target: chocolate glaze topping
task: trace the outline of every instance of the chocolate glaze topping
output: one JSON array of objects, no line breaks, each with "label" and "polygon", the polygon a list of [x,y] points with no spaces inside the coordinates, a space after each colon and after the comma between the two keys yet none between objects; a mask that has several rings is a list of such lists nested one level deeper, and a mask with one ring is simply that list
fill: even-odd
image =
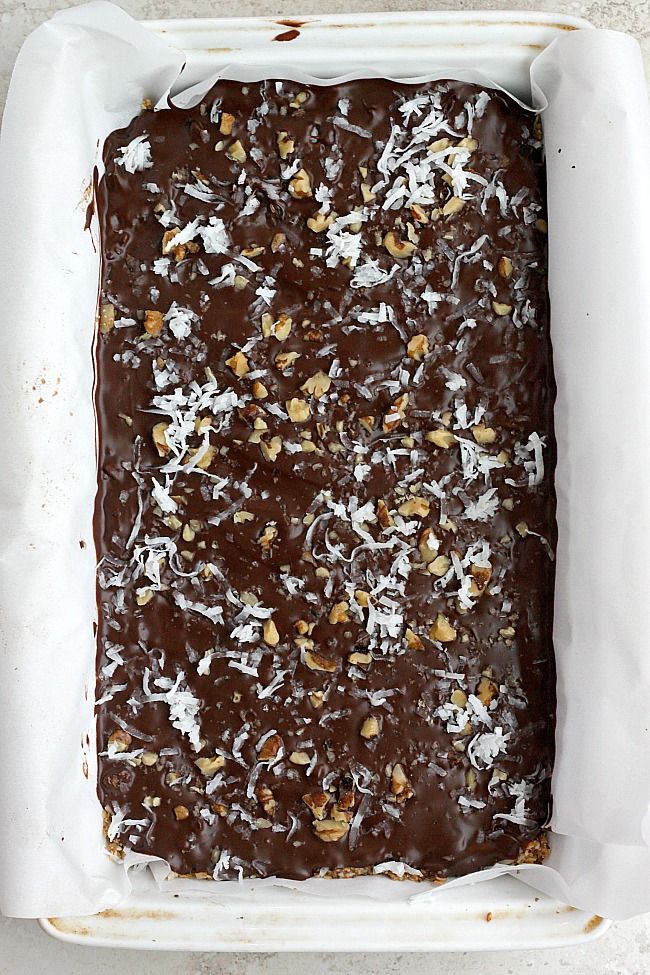
[{"label": "chocolate glaze topping", "polygon": [[554,512],[553,376],[548,327],[542,146],[533,116],[497,92],[451,81],[417,86],[369,80],[309,89],[290,82],[220,83],[192,110],[147,111],[107,139],[97,198],[103,261],[96,400],[101,444],[95,528],[99,565],[98,699],[99,791],[112,847],[160,855],[179,873],[305,878],[318,871],[367,868],[397,860],[424,874],[457,875],[530,852],[548,817],[555,703],[552,643]]}]

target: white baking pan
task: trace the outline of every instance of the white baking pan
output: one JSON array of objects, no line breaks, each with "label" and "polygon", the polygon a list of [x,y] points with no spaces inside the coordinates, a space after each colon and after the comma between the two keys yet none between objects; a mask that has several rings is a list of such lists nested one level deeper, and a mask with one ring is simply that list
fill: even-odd
[{"label": "white baking pan", "polygon": [[[96,946],[212,951],[377,951],[434,950],[454,951],[559,947],[595,939],[604,933],[611,922],[544,897],[514,878],[504,876],[478,884],[444,890],[432,901],[412,904],[353,898],[346,894],[336,901],[305,896],[298,890],[266,888],[245,901],[221,904],[199,895],[168,896],[148,889],[135,889],[124,906],[89,917],[51,918],[40,922],[46,932],[62,940]],[[450,75],[465,68],[477,69],[521,97],[529,97],[529,67],[533,58],[563,31],[591,26],[582,19],[551,14],[465,11],[369,14],[311,17],[151,21],[144,26],[188,54],[179,89],[202,79],[227,63],[295,65],[321,77],[332,77],[354,67],[374,68],[379,48],[384,69],[394,77],[426,74],[434,61],[449,68]]]}]

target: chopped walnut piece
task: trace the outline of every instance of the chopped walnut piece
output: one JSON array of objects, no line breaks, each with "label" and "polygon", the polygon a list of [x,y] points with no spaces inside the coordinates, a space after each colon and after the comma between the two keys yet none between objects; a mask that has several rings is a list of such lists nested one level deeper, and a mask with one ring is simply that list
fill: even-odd
[{"label": "chopped walnut piece", "polygon": [[311,758],[307,752],[303,751],[292,751],[289,756],[289,761],[293,764],[303,766],[309,765]]},{"label": "chopped walnut piece", "polygon": [[243,352],[239,351],[225,361],[225,365],[238,377],[240,378],[246,375],[250,370],[249,364],[247,358]]},{"label": "chopped walnut piece", "polygon": [[293,139],[289,137],[288,132],[284,130],[277,132],[277,141],[280,158],[283,160],[287,159],[289,155],[293,153],[295,148],[295,143]]},{"label": "chopped walnut piece", "polygon": [[285,404],[288,415],[292,422],[297,423],[302,423],[308,420],[311,412],[309,404],[303,399],[295,397],[285,402]]},{"label": "chopped walnut piece", "polygon": [[364,720],[360,730],[360,735],[365,739],[370,740],[376,737],[380,734],[380,726],[376,717],[372,716],[368,716]]},{"label": "chopped walnut piece", "polygon": [[162,312],[154,310],[146,310],[144,318],[144,331],[150,336],[157,337],[161,334],[163,327],[163,316]]},{"label": "chopped walnut piece", "polygon": [[373,658],[371,652],[364,652],[356,650],[348,654],[347,661],[355,666],[368,667],[372,662]]},{"label": "chopped walnut piece", "polygon": [[479,681],[476,693],[477,698],[486,706],[498,695],[498,687],[496,683],[486,676],[482,676]]},{"label": "chopped walnut piece", "polygon": [[277,368],[282,371],[291,367],[296,360],[300,357],[300,353],[292,352],[281,352],[275,358],[275,363]]},{"label": "chopped walnut piece", "polygon": [[399,514],[405,517],[415,516],[421,518],[425,517],[429,514],[430,508],[430,502],[421,496],[415,496],[399,505],[398,510]]},{"label": "chopped walnut piece", "polygon": [[445,555],[438,555],[432,562],[428,564],[428,572],[433,575],[440,578],[444,576],[449,571],[451,564],[450,559]]},{"label": "chopped walnut piece", "polygon": [[491,566],[480,566],[473,563],[470,567],[470,572],[477,585],[479,592],[483,591],[491,579],[492,571]]},{"label": "chopped walnut piece", "polygon": [[277,804],[272,791],[268,786],[261,784],[255,790],[255,794],[265,813],[270,816],[273,816],[277,808]]},{"label": "chopped walnut piece", "polygon": [[429,351],[429,344],[428,337],[422,333],[418,333],[410,338],[407,345],[407,351],[408,357],[420,362]]},{"label": "chopped walnut piece", "polygon": [[276,253],[282,249],[286,241],[286,235],[281,232],[276,232],[271,241],[271,245],[270,245],[272,253]]},{"label": "chopped walnut piece", "polygon": [[401,425],[405,417],[405,411],[409,401],[409,393],[404,393],[394,401],[390,409],[383,417],[382,427],[385,432],[391,432]]},{"label": "chopped walnut piece", "polygon": [[183,260],[189,248],[187,244],[174,245],[173,240],[180,232],[179,228],[171,228],[164,233],[162,240],[162,252],[164,256],[170,255],[178,262]]},{"label": "chopped walnut piece", "polygon": [[242,164],[246,161],[247,155],[242,143],[238,140],[235,140],[226,151],[226,156],[236,162]]},{"label": "chopped walnut piece", "polygon": [[270,646],[277,646],[281,640],[275,623],[272,618],[264,621],[263,630],[263,638],[265,643]]},{"label": "chopped walnut piece", "polygon": [[200,460],[196,463],[196,467],[202,470],[207,470],[210,466],[216,455],[217,450],[216,446],[209,444],[205,450],[203,447],[195,449],[193,448],[188,452],[191,457],[195,456],[200,449],[202,455]]},{"label": "chopped walnut piece", "polygon": [[272,522],[268,522],[257,541],[258,545],[266,552],[270,549],[273,542],[278,537],[278,531],[277,526]]},{"label": "chopped walnut piece", "polygon": [[327,393],[331,386],[331,378],[323,372],[319,371],[305,381],[301,386],[301,390],[308,395],[313,395],[317,400]]},{"label": "chopped walnut piece", "polygon": [[314,823],[314,830],[317,837],[324,842],[334,842],[343,838],[347,833],[349,829],[349,824],[343,821],[339,821],[332,819],[316,820]]},{"label": "chopped walnut piece", "polygon": [[383,238],[383,244],[390,255],[398,259],[406,259],[410,257],[416,249],[416,245],[409,241],[402,241],[398,235],[393,231],[389,231]]},{"label": "chopped walnut piece", "polygon": [[394,522],[389,512],[389,510],[386,504],[382,499],[378,499],[376,508],[377,520],[382,529],[386,529],[393,526]]},{"label": "chopped walnut piece", "polygon": [[207,777],[214,775],[219,770],[225,766],[225,758],[219,754],[212,757],[205,757],[194,760],[194,763],[199,769],[201,773]]},{"label": "chopped walnut piece", "polygon": [[507,279],[512,274],[513,266],[511,259],[504,255],[499,258],[497,269],[500,276]]},{"label": "chopped walnut piece", "polygon": [[289,182],[289,191],[292,196],[297,199],[304,199],[312,196],[312,192],[310,176],[302,167]]},{"label": "chopped walnut piece", "polygon": [[166,457],[170,452],[170,447],[165,436],[165,432],[169,425],[167,422],[162,421],[154,425],[152,432],[152,440],[160,457]]},{"label": "chopped walnut piece", "polygon": [[325,811],[330,800],[328,795],[324,792],[307,793],[302,796],[303,801],[311,811],[316,820],[323,820],[325,815]]},{"label": "chopped walnut piece", "polygon": [[430,528],[423,529],[418,538],[418,549],[423,562],[428,565],[436,559],[440,543],[433,532]]},{"label": "chopped walnut piece", "polygon": [[132,743],[132,737],[130,733],[118,727],[109,737],[108,742],[114,752],[121,753],[127,751]]},{"label": "chopped walnut piece", "polygon": [[432,443],[441,448],[446,449],[450,448],[456,441],[456,436],[450,431],[443,429],[437,429],[432,431],[428,431],[425,435],[425,440]]},{"label": "chopped walnut piece", "polygon": [[330,611],[328,619],[330,624],[335,624],[347,622],[349,621],[349,613],[348,615],[349,603],[346,601],[342,601],[333,605]]},{"label": "chopped walnut piece", "polygon": [[283,741],[281,736],[277,734],[271,734],[262,744],[258,751],[257,757],[259,762],[272,761],[278,757],[283,746]]},{"label": "chopped walnut piece", "polygon": [[406,628],[405,633],[405,640],[408,649],[420,651],[424,649],[424,644],[418,635],[410,628]]},{"label": "chopped walnut piece", "polygon": [[319,211],[311,217],[307,219],[307,226],[313,233],[320,233],[326,230],[330,225],[334,219],[333,214],[324,214]]},{"label": "chopped walnut piece", "polygon": [[337,661],[312,650],[302,650],[303,661],[310,670],[333,673],[338,669],[338,665]]},{"label": "chopped walnut piece", "polygon": [[401,764],[397,763],[393,767],[391,775],[391,792],[398,802],[405,802],[413,796],[414,792],[403,768]]},{"label": "chopped walnut piece", "polygon": [[456,639],[457,633],[455,629],[444,614],[439,613],[436,618],[429,631],[429,635],[432,640],[439,642],[450,642]]},{"label": "chopped walnut piece", "polygon": [[102,303],[100,310],[100,321],[99,326],[101,334],[106,334],[113,329],[115,320],[115,309],[113,304],[109,303]]},{"label": "chopped walnut piece", "polygon": [[482,422],[471,427],[473,437],[478,444],[483,445],[495,443],[497,436],[496,431],[492,428],[487,426]]},{"label": "chopped walnut piece", "polygon": [[465,202],[463,199],[453,196],[444,204],[442,210],[443,216],[449,216],[457,214],[463,209]]},{"label": "chopped walnut piece", "polygon": [[231,134],[235,120],[235,116],[226,112],[222,112],[220,121],[219,130],[220,133],[227,136]]},{"label": "chopped walnut piece", "polygon": [[265,385],[258,380],[256,380],[252,386],[252,392],[253,396],[257,399],[264,399],[268,397],[268,391]]},{"label": "chopped walnut piece", "polygon": [[174,814],[177,821],[181,821],[186,819],[189,817],[190,813],[187,807],[183,805],[178,805],[174,807]]},{"label": "chopped walnut piece", "polygon": [[259,443],[262,454],[267,461],[274,462],[279,454],[282,447],[282,439],[278,436],[274,436],[268,443],[263,441]]}]

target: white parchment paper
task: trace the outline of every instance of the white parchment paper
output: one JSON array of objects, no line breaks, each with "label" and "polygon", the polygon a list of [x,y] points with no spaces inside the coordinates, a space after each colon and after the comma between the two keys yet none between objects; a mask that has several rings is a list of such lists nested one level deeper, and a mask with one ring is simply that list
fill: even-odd
[{"label": "white parchment paper", "polygon": [[[95,555],[92,540],[92,512],[96,485],[92,349],[99,257],[84,223],[89,178],[104,136],[131,120],[143,97],[161,98],[178,77],[184,56],[110,4],[100,1],[59,14],[28,38],[16,65],[0,139],[0,328],[3,332],[0,390],[4,450],[0,488],[0,910],[12,916],[84,915],[117,905],[131,890],[128,870],[105,854],[95,785],[94,698]],[[548,164],[550,287],[557,385],[558,507],[559,529],[555,633],[559,701],[552,855],[544,866],[491,869],[452,885],[512,872],[539,890],[594,913],[619,918],[650,910],[650,600],[644,598],[646,541],[649,537],[647,418],[650,414],[650,313],[645,293],[650,263],[650,122],[639,49],[631,38],[614,32],[589,30],[566,33],[535,59],[530,72],[533,94],[544,119]],[[219,900],[248,897],[276,883],[323,897],[363,896],[387,900],[444,896],[445,886],[394,884],[382,878],[336,881],[213,883],[165,880],[165,864],[154,860],[152,880],[171,892],[200,890]],[[449,76],[450,68],[432,63],[430,78]],[[265,76],[249,66],[247,78]],[[244,77],[231,65],[229,77]]]}]

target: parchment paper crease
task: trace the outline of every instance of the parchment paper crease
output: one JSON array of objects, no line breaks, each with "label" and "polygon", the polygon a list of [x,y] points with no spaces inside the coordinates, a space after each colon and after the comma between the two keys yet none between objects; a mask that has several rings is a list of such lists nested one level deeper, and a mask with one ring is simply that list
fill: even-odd
[{"label": "parchment paper crease", "polygon": [[[130,890],[129,872],[105,854],[95,782],[93,699],[95,590],[92,510],[96,483],[92,348],[99,258],[84,224],[88,181],[103,138],[137,113],[142,97],[162,98],[181,72],[184,56],[112,5],[101,1],[60,13],[30,36],[18,58],[5,114],[0,145],[0,238],[2,473],[0,477],[0,907],[5,914],[20,916],[87,914],[116,905]],[[543,110],[548,163],[550,276],[557,398],[559,548],[555,631],[559,706],[552,855],[547,864],[517,871],[528,884],[577,906],[615,919],[650,910],[650,611],[644,590],[649,526],[650,306],[648,302],[650,121],[639,49],[630,37],[610,31],[580,30],[561,36],[532,62],[531,81],[535,104]],[[386,900],[444,896],[444,890],[371,878],[355,881],[305,881],[300,890],[327,897],[362,896]],[[207,885],[215,899],[251,897],[263,882]],[[196,888],[199,882],[166,881],[160,860],[154,871],[164,889]],[[431,64],[431,79],[450,74],[444,65]],[[265,76],[249,66],[246,78]],[[500,868],[461,881],[493,876]]]}]

